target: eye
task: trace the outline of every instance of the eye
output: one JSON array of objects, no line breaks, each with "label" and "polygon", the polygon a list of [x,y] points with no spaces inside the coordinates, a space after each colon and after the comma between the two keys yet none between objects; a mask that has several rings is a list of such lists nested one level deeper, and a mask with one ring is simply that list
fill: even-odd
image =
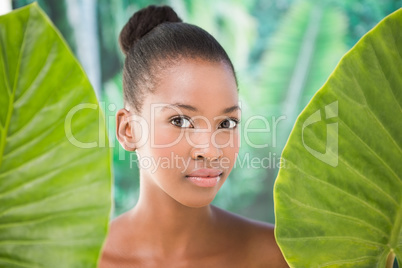
[{"label": "eye", "polygon": [[226,120],[222,121],[219,127],[219,128],[223,128],[232,129],[236,127],[238,125],[239,121],[235,119],[230,118],[228,119],[224,119]]},{"label": "eye", "polygon": [[189,119],[185,117],[181,116],[177,116],[177,117],[172,118],[170,122],[175,126],[183,128],[193,128],[193,127]]}]

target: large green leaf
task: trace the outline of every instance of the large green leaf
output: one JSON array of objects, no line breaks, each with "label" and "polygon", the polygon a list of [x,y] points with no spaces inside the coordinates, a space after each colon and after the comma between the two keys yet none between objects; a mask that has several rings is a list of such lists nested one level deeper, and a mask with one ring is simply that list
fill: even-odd
[{"label": "large green leaf", "polygon": [[103,117],[91,86],[82,69],[63,40],[50,21],[37,5],[33,4],[0,17],[0,267],[95,267],[106,232],[111,204],[110,190],[111,180],[110,157]]},{"label": "large green leaf", "polygon": [[276,221],[276,239],[289,264],[293,267],[385,267],[388,258],[391,262],[395,254],[400,264],[402,261],[402,120],[402,8],[387,17],[357,43],[343,58],[327,82],[317,93],[298,118],[283,153],[284,165],[280,170],[274,189]]}]

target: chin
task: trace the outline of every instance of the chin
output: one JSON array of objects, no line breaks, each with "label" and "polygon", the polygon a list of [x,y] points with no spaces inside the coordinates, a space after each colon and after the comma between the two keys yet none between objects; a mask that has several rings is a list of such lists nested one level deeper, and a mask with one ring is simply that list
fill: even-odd
[{"label": "chin", "polygon": [[176,200],[184,206],[192,208],[201,208],[210,205],[213,200],[215,196],[214,196],[211,198],[199,198],[198,201],[196,197],[195,199],[193,195],[193,198],[190,200],[181,200],[183,201],[178,200]]}]

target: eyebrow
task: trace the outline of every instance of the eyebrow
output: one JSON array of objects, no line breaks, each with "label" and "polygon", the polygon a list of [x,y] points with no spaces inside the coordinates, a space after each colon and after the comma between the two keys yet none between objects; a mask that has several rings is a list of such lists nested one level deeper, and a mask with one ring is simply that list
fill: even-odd
[{"label": "eyebrow", "polygon": [[[168,108],[180,108],[194,112],[198,112],[198,109],[195,107],[190,105],[179,103],[175,103],[173,104],[169,104],[165,106],[162,107],[161,111],[162,111]],[[236,105],[223,109],[222,113],[225,114],[230,113],[237,110],[241,110],[239,106],[237,105]]]}]

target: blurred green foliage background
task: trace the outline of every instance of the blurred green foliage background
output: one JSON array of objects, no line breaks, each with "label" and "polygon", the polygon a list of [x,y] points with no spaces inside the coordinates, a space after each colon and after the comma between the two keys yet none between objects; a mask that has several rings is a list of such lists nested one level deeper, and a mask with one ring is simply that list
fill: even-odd
[{"label": "blurred green foliage background", "polygon": [[[111,144],[114,148],[114,181],[115,217],[134,206],[138,196],[138,170],[135,153],[124,152],[115,137],[115,111],[123,107],[121,73],[124,57],[118,46],[118,36],[122,28],[132,14],[139,9],[151,4],[172,6],[184,21],[200,26],[214,35],[227,51],[237,69],[242,110],[242,127],[263,131],[242,135],[242,145],[237,164],[214,201],[216,205],[244,216],[273,223],[274,219],[272,195],[273,184],[279,168],[281,152],[297,116],[314,94],[325,82],[344,53],[349,49],[368,31],[384,17],[402,6],[402,0],[325,0],[319,1],[303,0],[99,0],[39,0],[38,2],[61,32],[88,74],[106,114]],[[12,0],[12,8],[18,8],[34,1],[28,0]],[[251,159],[261,162],[252,165]]]}]

